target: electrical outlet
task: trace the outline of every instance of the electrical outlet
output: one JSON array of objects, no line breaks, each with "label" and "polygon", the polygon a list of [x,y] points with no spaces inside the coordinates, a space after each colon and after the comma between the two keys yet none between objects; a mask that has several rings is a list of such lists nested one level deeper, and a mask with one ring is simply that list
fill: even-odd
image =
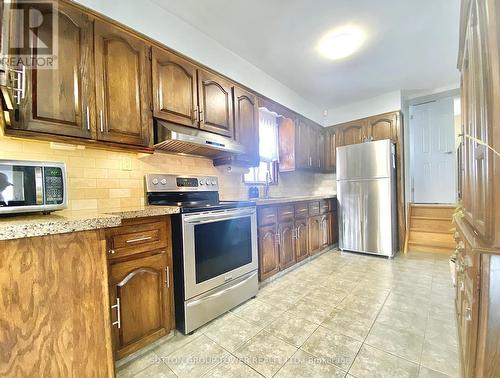
[{"label": "electrical outlet", "polygon": [[132,169],[132,159],[130,158],[123,158],[122,161],[122,170],[127,171],[131,171]]}]

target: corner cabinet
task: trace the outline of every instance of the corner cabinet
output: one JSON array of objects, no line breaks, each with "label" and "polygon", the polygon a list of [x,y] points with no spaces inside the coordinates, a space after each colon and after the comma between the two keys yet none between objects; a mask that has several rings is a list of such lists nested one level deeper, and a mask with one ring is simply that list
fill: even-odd
[{"label": "corner cabinet", "polygon": [[96,85],[96,106],[98,122],[97,137],[100,140],[127,144],[148,146],[150,136],[150,128],[152,124],[151,103],[151,89],[150,82],[151,62],[149,58],[150,48],[144,41],[122,30],[107,23],[95,21],[95,63]]},{"label": "corner cabinet", "polygon": [[123,226],[106,230],[107,253],[109,268],[109,284],[112,330],[115,359],[120,359],[147,345],[170,332],[174,328],[172,258],[170,234],[170,218],[166,217],[159,218],[144,218],[135,220],[125,221]]},{"label": "corner cabinet", "polygon": [[458,330],[461,371],[463,377],[500,377],[500,299],[500,160],[491,150],[500,151],[500,85],[499,53],[500,47],[500,2],[493,0],[461,0],[460,41],[458,67],[461,73],[462,139],[461,144],[459,185],[462,189],[459,201],[464,213],[455,217],[457,231],[455,235],[456,245],[456,294],[455,299]]},{"label": "corner cabinet", "polygon": [[[57,15],[52,14],[53,8],[49,7],[43,14],[44,18],[56,19],[58,23],[57,35],[52,37],[57,38],[60,51],[64,52],[64,59],[58,60],[56,69],[36,69],[26,67],[25,76],[26,90],[19,106],[19,120],[14,127],[23,130],[57,135],[70,136],[82,138],[91,138],[95,127],[93,49],[93,24],[91,19],[86,15],[60,3],[57,8]],[[42,24],[38,27],[34,28],[32,33],[34,46],[31,53],[33,59],[37,59],[37,52],[35,34],[50,40],[52,31],[47,22]]]}]

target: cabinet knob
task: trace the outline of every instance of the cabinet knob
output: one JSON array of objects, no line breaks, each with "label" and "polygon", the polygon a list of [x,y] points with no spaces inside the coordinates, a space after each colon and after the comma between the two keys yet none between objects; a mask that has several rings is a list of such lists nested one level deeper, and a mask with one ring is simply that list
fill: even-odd
[{"label": "cabinet knob", "polygon": [[113,249],[111,249],[107,252],[112,255],[115,254],[115,250]]}]

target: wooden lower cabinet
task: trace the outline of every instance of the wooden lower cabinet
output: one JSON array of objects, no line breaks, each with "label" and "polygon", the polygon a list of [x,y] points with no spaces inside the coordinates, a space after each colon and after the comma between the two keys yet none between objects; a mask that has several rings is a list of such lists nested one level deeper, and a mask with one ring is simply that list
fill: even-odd
[{"label": "wooden lower cabinet", "polygon": [[152,255],[114,264],[110,267],[110,300],[112,304],[112,322],[117,324],[112,328],[113,332],[114,346],[116,358],[120,359],[165,335],[170,331],[172,321],[170,307],[172,301],[170,289],[172,281],[170,275],[172,270],[168,263],[165,251],[159,251]]},{"label": "wooden lower cabinet", "polygon": [[107,230],[106,234],[109,266],[109,286],[113,343],[115,359],[121,359],[167,334],[174,328],[172,260],[170,236],[170,219],[164,217],[151,219],[145,218],[128,222],[123,226]]},{"label": "wooden lower cabinet", "polygon": [[321,248],[321,216],[314,216],[309,218],[308,223],[309,245],[309,254],[313,255],[319,252]]},{"label": "wooden lower cabinet", "polygon": [[276,225],[259,227],[258,232],[259,263],[259,277],[261,281],[266,279],[279,271],[279,252],[277,244],[277,234]]},{"label": "wooden lower cabinet", "polygon": [[335,243],[337,231],[332,228],[337,224],[335,219],[336,213],[329,210],[336,209],[335,200],[308,201],[293,203],[288,203],[275,206],[261,206],[258,210],[258,219],[259,277],[261,281],[267,279],[281,270],[284,270],[303,260],[309,256],[320,252],[329,246]]},{"label": "wooden lower cabinet", "polygon": [[301,219],[295,221],[296,237],[295,242],[295,246],[296,262],[300,261],[309,256],[309,252],[308,241],[308,236],[307,219]]},{"label": "wooden lower cabinet", "polygon": [[295,264],[296,260],[295,249],[295,225],[293,221],[289,222],[283,223],[278,224],[279,250],[279,265],[281,271]]}]

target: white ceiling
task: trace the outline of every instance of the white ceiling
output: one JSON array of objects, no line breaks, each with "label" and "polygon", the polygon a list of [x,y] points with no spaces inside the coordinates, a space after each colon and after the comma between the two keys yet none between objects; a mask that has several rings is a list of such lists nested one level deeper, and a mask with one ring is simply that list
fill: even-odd
[{"label": "white ceiling", "polygon": [[[336,107],[396,90],[432,89],[459,82],[456,61],[458,42],[459,0],[241,0],[154,0],[157,4],[190,24],[295,91],[305,99],[324,109]],[[340,61],[329,61],[316,54],[315,45],[324,32],[347,23],[353,23],[365,28],[368,38],[361,50],[352,56]]]}]

